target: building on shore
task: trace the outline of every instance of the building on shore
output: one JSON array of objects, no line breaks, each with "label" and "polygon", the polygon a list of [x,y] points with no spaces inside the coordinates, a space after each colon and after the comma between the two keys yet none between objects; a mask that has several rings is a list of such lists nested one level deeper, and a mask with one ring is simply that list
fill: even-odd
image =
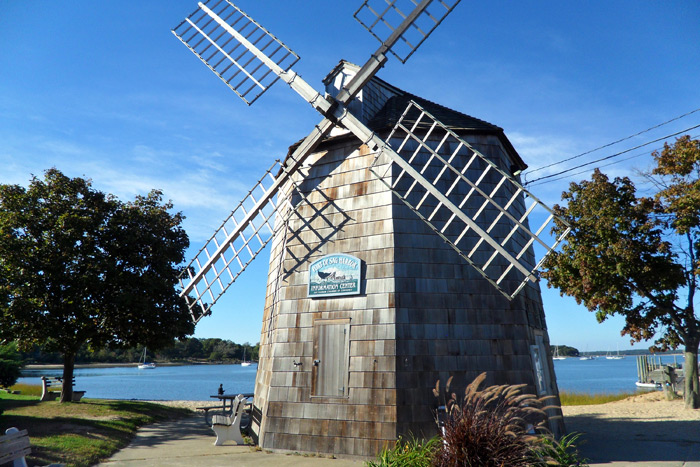
[{"label": "building on shore", "polygon": [[[453,388],[463,388],[481,372],[488,372],[487,384],[527,384],[527,391],[540,395],[558,395],[543,307],[538,282],[529,282],[509,301],[409,208],[375,174],[381,172],[394,183],[399,175],[385,156],[375,154],[352,134],[339,128],[322,143],[278,196],[289,196],[295,209],[277,215],[271,250],[254,404],[252,429],[262,449],[327,453],[352,456],[374,456],[400,436],[433,436],[437,431],[435,412],[440,402],[431,393],[437,381],[454,377]],[[375,76],[350,106],[352,113],[385,139],[412,99],[505,171],[514,173],[527,167],[500,127],[402,91]],[[529,240],[498,224],[499,213],[486,211],[477,220],[497,238],[521,246]],[[325,80],[327,93],[334,95],[353,76],[358,67],[342,61]],[[460,242],[478,249],[479,236],[470,230]],[[561,413],[553,413],[549,423],[554,432],[563,432]],[[450,175],[440,182],[451,196],[465,196],[464,187],[450,193]],[[489,170],[473,166],[464,173],[476,179]],[[518,213],[526,210],[522,195],[510,206]],[[444,176],[428,162],[425,178]],[[530,248],[522,259],[534,268],[536,260]],[[454,164],[466,166],[468,155],[459,156]],[[511,197],[513,191],[498,196]]]}]

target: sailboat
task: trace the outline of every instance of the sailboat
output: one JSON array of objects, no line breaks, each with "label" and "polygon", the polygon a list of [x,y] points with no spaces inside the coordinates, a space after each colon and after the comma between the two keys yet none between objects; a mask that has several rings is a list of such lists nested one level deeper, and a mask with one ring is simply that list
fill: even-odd
[{"label": "sailboat", "polygon": [[552,358],[554,360],[564,360],[568,357],[564,356],[561,356],[559,353],[559,346],[554,346],[554,354]]},{"label": "sailboat", "polygon": [[251,365],[253,363],[249,361],[246,361],[246,350],[244,346],[244,350],[243,359],[241,363],[241,366],[246,367]]},{"label": "sailboat", "polygon": [[579,360],[594,360],[595,357],[589,354],[588,355],[587,347],[586,350],[585,354],[581,354],[579,358]]},{"label": "sailboat", "polygon": [[154,369],[156,368],[156,364],[152,362],[146,362],[146,354],[147,350],[145,346],[144,349],[143,354],[140,360],[138,365],[138,369]]},{"label": "sailboat", "polygon": [[619,347],[618,345],[617,353],[616,355],[612,355],[608,352],[607,356],[606,354],[606,359],[611,360],[619,360],[624,358],[624,356],[620,355],[619,351]]}]

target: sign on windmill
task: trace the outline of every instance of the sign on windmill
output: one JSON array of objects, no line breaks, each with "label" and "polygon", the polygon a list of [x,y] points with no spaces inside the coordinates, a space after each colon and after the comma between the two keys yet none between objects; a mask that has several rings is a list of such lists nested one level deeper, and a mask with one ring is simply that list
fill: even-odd
[{"label": "sign on windmill", "polygon": [[[524,166],[500,128],[419,99],[374,77],[391,52],[404,62],[457,5],[460,0],[365,0],[354,16],[382,43],[361,68],[341,62],[326,80],[340,85],[322,96],[291,69],[300,57],[228,0],[205,2],[172,32],[249,105],[254,102],[278,79],[284,81],[324,117],[282,162],[276,162],[197,254],[181,279],[182,291],[195,321],[201,319],[265,246],[272,242],[267,297],[263,318],[252,430],[263,448],[373,456],[398,435],[434,432],[432,389],[437,378],[456,373],[472,377],[489,370],[492,383],[526,383],[541,394],[557,394],[536,274],[535,248],[546,254],[561,238],[549,244],[542,235],[552,220],[552,212],[524,189],[510,171],[510,161]],[[332,258],[338,261],[347,254],[361,267],[351,273],[328,267]],[[358,288],[349,294],[326,294],[324,283]],[[486,133],[469,143],[473,123]],[[403,103],[397,119],[392,118],[397,103]],[[483,139],[492,153],[475,144]],[[537,219],[538,228],[530,229],[530,219]],[[362,112],[352,113],[359,102]],[[390,121],[393,131],[383,131]]]},{"label": "sign on windmill", "polygon": [[350,295],[355,295],[360,293],[361,270],[361,260],[353,256],[345,254],[331,254],[323,257],[311,263],[309,268],[308,297],[326,297]]}]

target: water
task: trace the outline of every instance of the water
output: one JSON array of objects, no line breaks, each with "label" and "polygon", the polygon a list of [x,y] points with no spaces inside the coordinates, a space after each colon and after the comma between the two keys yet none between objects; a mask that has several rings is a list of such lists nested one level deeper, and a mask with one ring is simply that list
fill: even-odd
[{"label": "water", "polygon": [[[152,370],[139,370],[135,367],[95,368],[75,369],[76,389],[86,391],[87,398],[165,400],[193,400],[210,401],[210,395],[216,394],[219,384],[223,384],[227,394],[253,393],[257,366],[242,367],[238,365],[186,365],[184,366],[160,366]],[[620,360],[608,360],[603,357],[585,361],[574,358],[553,361],[559,389],[572,392],[603,393],[633,392],[637,389],[635,384],[637,380],[636,357],[629,356]],[[61,376],[61,370],[25,370],[19,383],[40,384],[40,376]],[[663,363],[674,363],[673,356],[666,356],[662,358]],[[681,355],[676,362],[684,363]]]},{"label": "water", "polygon": [[[592,360],[581,360],[577,358],[568,358],[564,360],[555,360],[554,365],[559,391],[582,392],[594,394],[607,393],[614,394],[628,392],[634,392],[638,388],[634,385],[637,380],[637,373],[636,356],[627,356],[620,360],[609,360],[604,357],[598,357]],[[662,356],[661,360],[663,364],[684,363],[683,356],[677,356],[674,361],[674,356]]]},{"label": "water", "polygon": [[[246,367],[238,365],[206,365],[160,366],[154,369],[140,370],[134,367],[90,368],[75,368],[76,390],[85,390],[87,398],[161,400],[192,400],[211,401],[210,395],[216,394],[221,383],[227,394],[253,393],[257,368],[257,364]],[[41,384],[40,376],[62,376],[62,370],[24,370],[18,383]]]}]

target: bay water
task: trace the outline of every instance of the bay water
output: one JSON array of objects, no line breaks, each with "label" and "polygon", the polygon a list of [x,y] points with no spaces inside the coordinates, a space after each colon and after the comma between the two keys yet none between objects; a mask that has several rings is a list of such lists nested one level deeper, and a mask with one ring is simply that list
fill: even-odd
[{"label": "bay water", "polygon": [[[75,370],[76,390],[86,390],[86,398],[156,400],[188,400],[211,401],[210,396],[216,394],[220,383],[227,394],[252,393],[254,389],[257,365],[243,367],[239,365],[203,365],[159,366],[155,369],[139,370],[135,365],[131,367],[89,368],[79,368]],[[637,390],[635,384],[637,380],[636,357],[629,356],[619,360],[611,360],[601,357],[591,360],[582,360],[575,358],[553,361],[559,389],[563,391],[589,393],[593,394],[631,392]],[[34,369],[23,371],[20,383],[41,384],[40,376],[61,376],[61,370]],[[663,356],[663,363],[674,363],[674,356]],[[683,363],[683,357],[675,357],[676,363]]]},{"label": "bay water", "polygon": [[[129,367],[89,368],[75,368],[75,390],[85,390],[85,398],[112,399],[212,401],[210,396],[217,394],[219,385],[223,385],[226,394],[253,393],[257,369],[257,365],[244,366],[238,365],[202,365],[158,366],[153,369],[139,369],[134,365]],[[33,369],[23,371],[19,383],[34,384],[41,384],[41,376],[62,376],[62,369]]]}]

